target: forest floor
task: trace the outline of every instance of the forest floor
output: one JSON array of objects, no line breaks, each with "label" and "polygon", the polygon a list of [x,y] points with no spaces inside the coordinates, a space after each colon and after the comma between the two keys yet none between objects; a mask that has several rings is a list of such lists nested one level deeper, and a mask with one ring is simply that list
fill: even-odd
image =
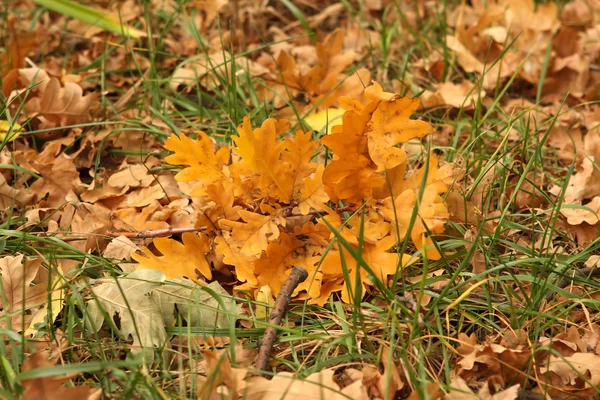
[{"label": "forest floor", "polygon": [[[87,1],[100,11],[77,19],[52,7],[59,1],[5,2],[0,27],[4,40],[0,61],[2,112],[0,116],[0,276],[0,399],[194,398],[209,399],[553,399],[600,398],[600,167],[594,162],[600,150],[600,3],[594,0],[557,1],[509,0],[349,0],[337,1],[165,0]],[[309,278],[290,286],[294,266],[306,270]],[[261,340],[275,333],[274,344],[258,354]]]}]

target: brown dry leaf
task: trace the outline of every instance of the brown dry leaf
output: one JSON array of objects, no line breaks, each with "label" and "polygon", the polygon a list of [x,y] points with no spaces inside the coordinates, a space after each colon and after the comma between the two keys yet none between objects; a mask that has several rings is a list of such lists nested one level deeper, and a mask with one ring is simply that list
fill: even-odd
[{"label": "brown dry leaf", "polygon": [[[219,52],[208,55],[197,57],[194,61],[185,63],[181,68],[177,69],[173,75],[169,85],[172,90],[176,91],[181,84],[187,89],[191,88],[199,84],[208,90],[213,90],[219,87],[223,84],[233,84],[233,80],[246,73],[254,77],[263,75],[269,73],[269,70],[260,64],[242,56],[232,55],[226,52]],[[232,69],[236,71],[236,76],[232,78],[231,73]],[[235,68],[232,66],[235,62]]]},{"label": "brown dry leaf", "polygon": [[28,205],[29,205],[34,196],[27,188],[17,189],[10,186],[3,174],[0,174],[0,209],[7,209],[14,206],[21,208],[23,208]]},{"label": "brown dry leaf", "polygon": [[[97,400],[101,398],[102,394],[102,390],[83,385],[72,387],[63,386],[65,382],[69,381],[72,377],[67,377],[45,376],[47,377],[26,379],[21,381],[24,390],[21,399],[24,400],[37,400],[41,399],[50,400]],[[51,361],[48,353],[44,351],[40,351],[31,355],[23,364],[21,368],[22,373],[33,371],[38,368],[45,368],[52,367],[56,364],[57,358]]]},{"label": "brown dry leaf", "polygon": [[523,383],[526,378],[525,374],[520,371],[525,371],[530,361],[530,351],[528,347],[523,344],[519,344],[509,347],[494,343],[493,339],[489,340],[482,344],[476,344],[476,339],[474,335],[468,337],[461,332],[458,337],[462,344],[456,349],[461,355],[457,363],[457,375],[462,378],[468,380],[471,378],[486,378],[496,375],[500,376],[504,382],[512,382]]},{"label": "brown dry leaf", "polygon": [[[0,313],[0,326],[6,327],[10,326],[13,331],[21,332],[23,327],[27,328],[32,318],[31,312],[26,311],[34,307],[38,307],[45,302],[47,295],[47,285],[39,284],[31,285],[38,274],[41,264],[41,260],[33,261],[23,261],[24,256],[21,254],[15,257],[7,256],[0,259],[0,273],[3,287],[2,292],[6,299],[6,304],[2,305],[2,310]],[[13,314],[9,321],[8,315]]]},{"label": "brown dry leaf", "polygon": [[467,384],[464,379],[457,377],[453,377],[449,386],[449,392],[444,397],[445,400],[473,400],[477,399],[484,400],[515,400],[519,398],[520,388],[519,384],[514,385],[506,389],[500,391],[493,394],[491,393],[488,385],[484,385],[477,395]]},{"label": "brown dry leaf", "polygon": [[34,165],[38,166],[41,177],[30,186],[31,191],[35,194],[35,198],[40,207],[47,207],[58,208],[64,205],[68,196],[73,193],[76,194],[82,190],[83,186],[80,179],[79,174],[71,158],[61,153],[51,164],[41,164],[35,163]]},{"label": "brown dry leaf", "polygon": [[25,58],[29,52],[39,46],[40,42],[40,38],[36,32],[15,32],[14,25],[14,20],[9,20],[10,29],[13,33],[10,37],[6,46],[6,50],[1,53],[0,60],[0,75],[3,79],[11,70],[15,70],[23,67],[25,62]]},{"label": "brown dry leaf", "polygon": [[276,374],[271,380],[261,377],[253,377],[246,380],[247,387],[243,390],[238,391],[240,395],[247,399],[276,400],[320,400],[324,398],[332,400],[339,400],[351,398],[355,400],[366,400],[370,398],[367,392],[366,387],[362,380],[358,380],[349,385],[341,389],[334,379],[334,369],[326,369],[311,375],[302,380],[295,379],[293,374],[284,372]]},{"label": "brown dry leaf", "polygon": [[426,91],[421,99],[421,107],[426,109],[438,106],[449,105],[455,108],[461,108],[465,110],[472,110],[477,102],[484,99],[487,93],[483,90],[477,90],[474,84],[467,80],[464,80],[458,84],[450,82],[445,82],[437,86],[437,89],[433,92]]},{"label": "brown dry leaf", "polygon": [[113,187],[118,188],[122,188],[126,187],[130,188],[147,187],[155,180],[155,177],[149,173],[150,166],[146,164],[136,164],[134,165],[126,165],[117,172],[111,175],[108,179],[108,184]]},{"label": "brown dry leaf", "polygon": [[[544,365],[540,367],[540,372],[547,374],[547,373],[556,375],[559,379],[562,388],[566,390],[573,391],[591,389],[588,393],[592,393],[594,388],[597,388],[600,384],[600,355],[592,353],[582,353],[578,352],[566,357],[562,357],[554,355],[550,356],[548,360]],[[585,377],[587,382],[583,379],[580,377]]]},{"label": "brown dry leaf", "polygon": [[107,246],[102,255],[106,258],[112,258],[120,260],[124,260],[131,261],[131,253],[137,249],[137,246],[128,238],[122,235],[120,235],[112,240]]},{"label": "brown dry leaf", "polygon": [[58,78],[50,77],[45,70],[38,68],[24,68],[19,70],[14,74],[9,74],[3,84],[2,90],[5,96],[9,97],[9,102],[16,106],[20,103],[14,100],[21,97],[31,88],[28,97],[24,99],[27,115],[34,118],[34,122],[38,129],[51,128],[77,124],[89,120],[89,109],[99,96],[94,93],[83,95],[83,89],[77,83],[67,82],[62,85]]},{"label": "brown dry leaf", "polygon": [[153,201],[151,204],[140,210],[136,208],[126,208],[111,212],[111,217],[115,229],[120,231],[135,232],[140,232],[146,230],[168,229],[170,225],[166,222],[169,218],[177,210],[166,207],[162,207],[158,201]]}]

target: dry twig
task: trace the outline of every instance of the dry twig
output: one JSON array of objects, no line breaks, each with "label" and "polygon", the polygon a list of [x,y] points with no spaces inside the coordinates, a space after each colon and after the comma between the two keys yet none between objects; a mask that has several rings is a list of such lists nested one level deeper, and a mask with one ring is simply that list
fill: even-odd
[{"label": "dry twig", "polygon": [[277,335],[276,327],[280,324],[290,302],[292,293],[299,284],[307,279],[308,275],[307,271],[303,267],[294,266],[289,276],[281,287],[281,289],[274,304],[273,310],[269,316],[268,320],[268,324],[259,347],[258,355],[255,366],[261,373],[265,374],[269,366],[270,354]]}]

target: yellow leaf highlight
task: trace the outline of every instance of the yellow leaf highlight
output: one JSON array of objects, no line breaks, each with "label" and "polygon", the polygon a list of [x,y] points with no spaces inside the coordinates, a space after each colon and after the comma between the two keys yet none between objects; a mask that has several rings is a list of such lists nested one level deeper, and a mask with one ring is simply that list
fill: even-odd
[{"label": "yellow leaf highlight", "polygon": [[206,258],[206,253],[210,251],[210,247],[206,235],[187,232],[182,235],[183,243],[167,238],[154,238],[153,243],[162,256],[156,256],[146,247],[142,248],[145,256],[133,253],[131,257],[139,263],[138,270],[145,269],[152,269],[162,271],[168,279],[179,277],[187,277],[198,282],[196,270],[203,276],[208,279],[212,279],[212,274]]}]

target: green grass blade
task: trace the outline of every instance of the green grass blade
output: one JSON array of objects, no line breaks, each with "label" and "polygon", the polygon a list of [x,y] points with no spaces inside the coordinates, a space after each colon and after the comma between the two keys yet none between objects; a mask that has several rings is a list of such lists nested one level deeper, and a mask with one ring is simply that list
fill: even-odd
[{"label": "green grass blade", "polygon": [[146,35],[143,31],[130,27],[102,10],[91,8],[70,0],[33,0],[37,4],[59,13],[100,28],[106,31],[117,34],[136,39]]}]

